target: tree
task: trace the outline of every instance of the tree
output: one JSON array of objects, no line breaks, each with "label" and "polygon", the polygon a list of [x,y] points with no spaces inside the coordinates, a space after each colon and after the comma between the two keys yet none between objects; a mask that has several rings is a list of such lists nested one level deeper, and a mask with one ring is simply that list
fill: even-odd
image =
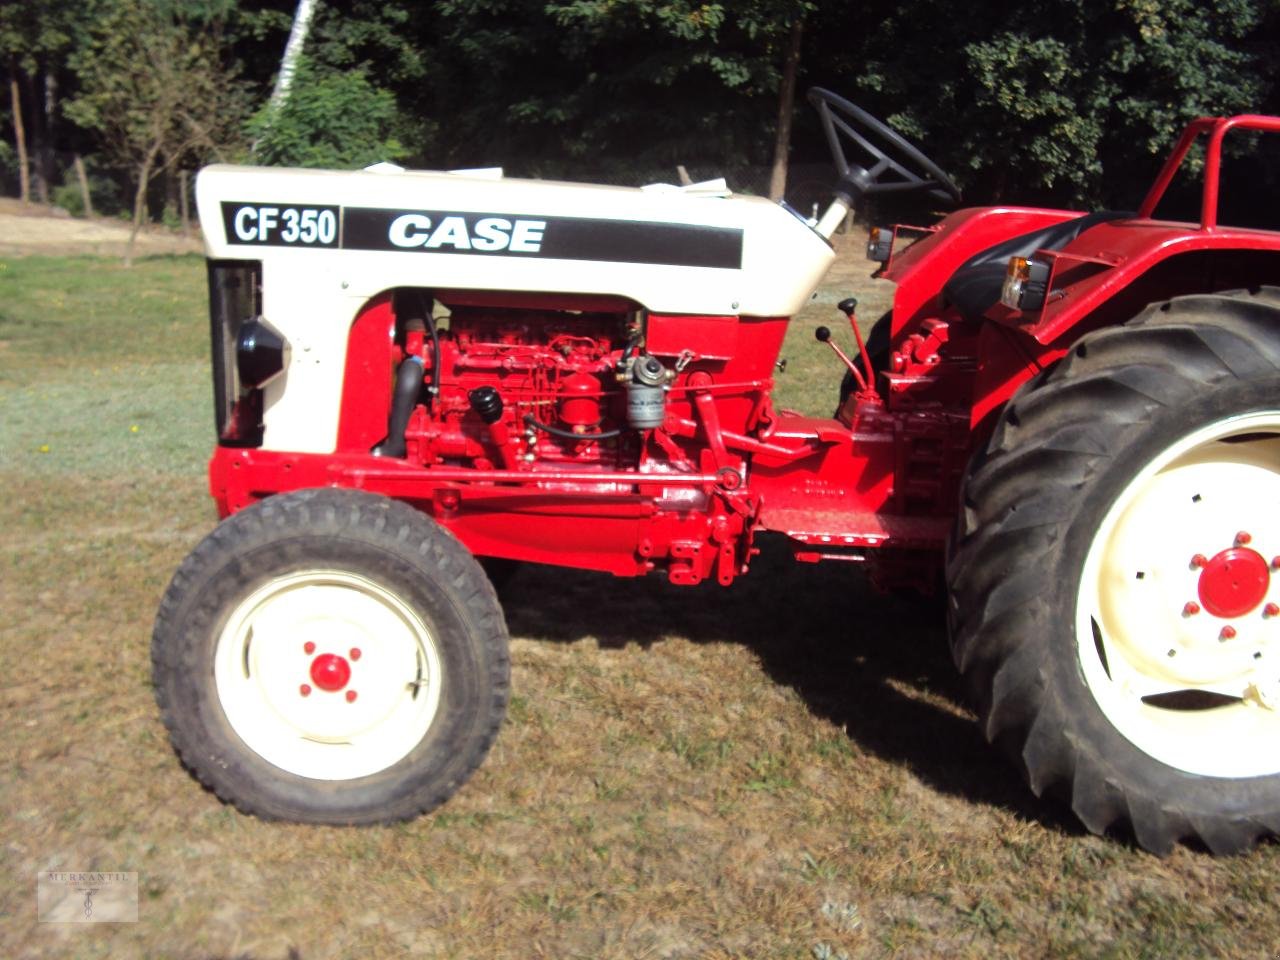
[{"label": "tree", "polygon": [[364,67],[341,71],[314,66],[305,56],[297,68],[296,87],[289,100],[274,111],[269,103],[250,121],[249,128],[257,142],[255,161],[269,165],[340,168],[363,167],[380,160],[400,159],[406,152],[392,132],[398,117],[394,94],[371,83]]},{"label": "tree", "polygon": [[412,26],[427,50],[427,79],[407,101],[409,110],[439,119],[433,162],[469,166],[500,163],[525,175],[613,177],[632,181],[653,176],[670,177],[676,164],[709,166],[718,171],[767,162],[774,150],[774,125],[795,22],[817,4],[808,0],[747,0],[734,4],[688,0],[556,0],[535,4],[514,0],[444,0],[417,14]]},{"label": "tree", "polygon": [[[900,0],[862,8],[858,23],[874,42],[848,50],[832,49],[827,60],[856,83],[864,106],[885,117],[904,134],[925,144],[978,202],[1004,198],[1091,206],[1133,204],[1178,130],[1193,116],[1255,110],[1267,92],[1269,61],[1254,48],[1264,11],[1273,0],[1221,0],[1211,5],[1192,0],[1067,0],[1049,5],[997,0],[982,5],[982,16],[957,17],[948,0]],[[822,34],[842,41],[853,35],[848,13],[824,5]]]},{"label": "tree", "polygon": [[73,66],[81,84],[81,93],[66,105],[67,115],[83,127],[98,132],[109,154],[136,170],[132,231],[124,259],[131,265],[134,242],[146,214],[147,189],[153,177],[162,170],[207,157],[224,157],[237,145],[244,112],[244,94],[225,63],[220,14],[225,5],[177,4],[170,8],[153,0],[111,0],[94,24],[89,41],[73,58]]},{"label": "tree", "polygon": [[[256,112],[248,124],[257,163],[311,167],[360,167],[379,160],[399,159],[406,155],[405,137],[417,139],[422,125],[413,121],[397,99],[395,88],[405,96],[423,77],[422,57],[407,29],[414,6],[366,0],[352,0],[339,8],[333,4],[316,4],[307,34],[306,49],[292,64],[294,75],[287,98],[274,96]],[[304,4],[299,2],[288,46],[295,48]],[[282,63],[277,90],[291,65]]]},{"label": "tree", "polygon": [[42,202],[48,202],[55,177],[55,145],[59,115],[59,92],[66,75],[65,64],[69,56],[85,39],[85,24],[91,21],[98,6],[98,0],[28,0],[22,4],[0,4],[0,57],[6,61],[9,73],[9,90],[23,201],[29,200],[29,177],[34,172],[36,192]]},{"label": "tree", "polygon": [[786,188],[791,125],[794,108],[794,95],[800,56],[804,20],[798,16],[792,24],[779,92],[778,105],[778,117],[775,130],[774,151],[769,190],[769,198],[776,201],[782,199]]},{"label": "tree", "polygon": [[[266,114],[262,126],[264,131],[269,131],[272,120],[288,101],[289,94],[305,45],[318,0],[299,0],[294,16],[291,29],[271,96],[266,109]],[[251,155],[257,152],[258,143],[256,139],[251,149]]]}]

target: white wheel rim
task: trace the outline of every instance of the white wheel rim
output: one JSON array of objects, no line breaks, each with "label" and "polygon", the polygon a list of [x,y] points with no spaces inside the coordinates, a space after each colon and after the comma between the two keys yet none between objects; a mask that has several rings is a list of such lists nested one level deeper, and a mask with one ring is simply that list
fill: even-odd
[{"label": "white wheel rim", "polygon": [[438,651],[423,620],[391,591],[366,578],[342,571],[312,570],[275,578],[237,605],[219,636],[214,658],[214,680],[219,702],[234,732],[262,759],[292,774],[320,780],[349,780],[372,775],[402,760],[425,737],[439,706],[442,675]]},{"label": "white wheel rim", "polygon": [[[1191,433],[1147,465],[1123,491],[1097,530],[1084,566],[1077,608],[1076,643],[1085,681],[1103,713],[1125,738],[1158,761],[1193,774],[1236,779],[1280,772],[1280,610],[1280,480],[1280,410],[1229,418]],[[1257,557],[1263,558],[1265,575],[1258,577]]]}]

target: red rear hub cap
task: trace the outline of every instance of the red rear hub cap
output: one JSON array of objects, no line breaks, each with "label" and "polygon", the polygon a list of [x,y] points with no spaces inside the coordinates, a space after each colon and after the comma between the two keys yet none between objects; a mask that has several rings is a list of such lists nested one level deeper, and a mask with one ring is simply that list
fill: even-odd
[{"label": "red rear hub cap", "polygon": [[317,656],[313,661],[310,668],[310,675],[315,685],[324,691],[335,692],[345,687],[351,677],[351,668],[346,659],[338,655],[328,653]]},{"label": "red rear hub cap", "polygon": [[1217,617],[1234,618],[1248,613],[1260,605],[1265,598],[1269,587],[1270,573],[1266,560],[1252,548],[1234,547],[1222,551],[1207,562],[1199,578],[1198,593],[1205,610]]}]

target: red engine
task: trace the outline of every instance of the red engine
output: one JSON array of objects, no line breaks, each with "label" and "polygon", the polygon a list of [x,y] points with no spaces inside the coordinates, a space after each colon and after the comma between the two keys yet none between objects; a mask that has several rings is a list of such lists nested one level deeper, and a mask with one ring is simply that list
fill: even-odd
[{"label": "red engine", "polygon": [[[657,425],[661,424],[662,391],[668,370],[653,358],[639,356],[641,332],[633,315],[606,312],[525,310],[455,300],[432,337],[436,322],[426,315],[426,295],[408,290],[396,298],[397,327],[407,372],[395,402],[410,405],[403,454],[411,463],[467,465],[477,469],[531,470],[569,464],[579,468],[637,468],[640,455],[639,435],[627,430],[631,394],[652,396],[631,372],[656,367]],[[424,402],[417,402],[424,377],[426,385]]]}]

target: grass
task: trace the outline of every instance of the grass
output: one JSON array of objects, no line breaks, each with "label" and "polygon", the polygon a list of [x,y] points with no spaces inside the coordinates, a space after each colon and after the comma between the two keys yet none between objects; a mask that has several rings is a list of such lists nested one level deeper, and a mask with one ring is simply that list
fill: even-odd
[{"label": "grass", "polygon": [[[1035,800],[979,734],[959,699],[936,604],[877,596],[844,566],[795,566],[775,543],[733,588],[681,588],[554,569],[522,569],[504,593],[513,642],[515,700],[500,739],[479,774],[437,814],[394,827],[348,830],[269,824],[237,814],[200,789],[176,762],[152,704],[147,657],[151,618],[172,569],[214,522],[202,475],[211,435],[202,263],[197,259],[145,260],[128,273],[109,260],[22,258],[0,268],[0,582],[4,736],[0,743],[0,864],[0,956],[92,958],[609,957],[1275,957],[1280,948],[1277,846],[1223,861],[1184,848],[1165,861],[1084,833],[1055,803]],[[829,301],[853,292],[873,319],[887,298],[852,259],[795,322],[779,387],[783,404],[828,413],[841,370],[811,335],[820,322],[847,336]],[[139,923],[65,928],[35,923],[35,873],[47,869],[138,870],[142,886]]]}]

